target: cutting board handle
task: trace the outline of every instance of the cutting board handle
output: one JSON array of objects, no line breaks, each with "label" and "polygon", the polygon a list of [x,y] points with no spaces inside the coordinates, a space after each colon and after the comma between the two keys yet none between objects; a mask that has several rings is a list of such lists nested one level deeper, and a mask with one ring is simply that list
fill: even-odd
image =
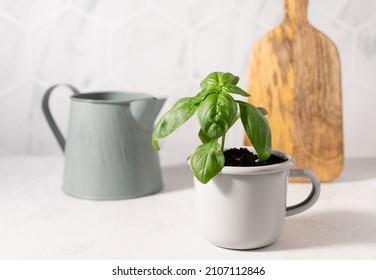
[{"label": "cutting board handle", "polygon": [[293,25],[297,25],[306,24],[308,23],[307,10],[308,4],[308,0],[283,0],[284,2],[284,24]]}]

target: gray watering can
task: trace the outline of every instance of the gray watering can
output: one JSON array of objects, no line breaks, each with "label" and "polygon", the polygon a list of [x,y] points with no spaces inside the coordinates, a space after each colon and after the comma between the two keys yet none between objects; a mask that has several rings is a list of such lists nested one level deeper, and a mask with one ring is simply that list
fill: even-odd
[{"label": "gray watering can", "polygon": [[[154,193],[162,189],[162,181],[158,155],[151,145],[151,139],[154,122],[166,99],[164,98],[158,99],[145,94],[139,94],[119,92],[107,92],[81,93],[75,88],[67,84],[51,86],[46,92],[43,98],[42,107],[48,123],[52,130],[60,146],[65,153],[65,160],[63,180],[63,191],[72,196],[89,199],[120,199],[138,197]],[[63,137],[51,115],[48,104],[51,93],[57,86],[66,86],[72,90],[71,105],[67,141]]]}]

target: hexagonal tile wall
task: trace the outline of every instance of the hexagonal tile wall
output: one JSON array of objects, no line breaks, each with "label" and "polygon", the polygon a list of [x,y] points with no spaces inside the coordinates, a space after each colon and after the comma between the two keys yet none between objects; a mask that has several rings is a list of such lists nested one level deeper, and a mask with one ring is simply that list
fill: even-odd
[{"label": "hexagonal tile wall", "polygon": [[[254,42],[281,21],[283,16],[283,0],[116,0],[0,0],[0,34],[2,39],[0,46],[0,154],[62,154],[49,130],[40,109],[41,95],[49,85],[63,82],[72,83],[82,92],[101,90],[122,90],[170,96],[163,111],[180,97],[195,94],[200,80],[211,71],[230,71],[240,76],[240,86],[246,86],[249,57]],[[374,76],[376,69],[376,0],[310,0],[308,14],[313,25],[329,36],[337,45],[341,59],[346,154],[352,156],[366,156],[365,151],[370,151],[370,156],[376,156],[373,148],[376,131],[370,129],[367,141],[356,137],[360,130],[369,129],[363,115],[369,120],[376,119],[375,101],[376,91],[376,80]],[[162,143],[170,155],[161,151],[161,156],[167,158],[178,158],[182,160],[198,144],[196,134],[183,128]],[[59,89],[51,99],[51,108],[61,129],[65,131],[68,119],[70,92]],[[231,129],[226,141],[229,145],[241,142],[242,128]],[[197,128],[193,120],[186,127]],[[8,121],[10,117],[14,118],[14,123]]]},{"label": "hexagonal tile wall", "polygon": [[62,14],[36,28],[32,34],[32,70],[34,75],[46,83],[50,84],[59,83],[71,83],[83,90],[83,89],[101,81],[105,78],[108,73],[108,52],[109,36],[104,28],[72,11],[67,11]]},{"label": "hexagonal tile wall", "polygon": [[376,65],[376,21],[375,23],[359,31],[356,49],[356,70],[357,78],[366,84],[374,89],[376,88],[376,81],[375,77]]},{"label": "hexagonal tile wall", "polygon": [[98,0],[76,0],[72,2],[72,4],[86,13],[103,22],[110,25],[115,25],[120,23],[139,11],[146,7],[148,2],[147,0]]},{"label": "hexagonal tile wall", "polygon": [[151,0],[152,5],[163,12],[170,17],[184,24],[188,27],[192,27],[217,15],[226,10],[230,7],[231,2],[227,0],[186,0],[182,1],[170,0]]},{"label": "hexagonal tile wall", "polygon": [[16,20],[28,25],[32,24],[37,23],[50,16],[54,13],[63,8],[67,6],[68,2],[67,0],[48,0],[50,1],[42,0],[30,0],[26,1],[22,0],[0,0],[0,11],[3,11],[10,16]]},{"label": "hexagonal tile wall", "polygon": [[29,81],[12,90],[0,98],[0,134],[7,137],[0,137],[0,147],[12,155],[48,155],[60,153],[55,140],[45,121],[41,108],[41,100],[44,89],[36,83]]},{"label": "hexagonal tile wall", "polygon": [[26,31],[7,20],[0,17],[0,34],[1,38],[0,51],[1,55],[0,72],[0,90],[3,90],[26,77],[28,73],[27,42],[27,35]]},{"label": "hexagonal tile wall", "polygon": [[115,76],[139,91],[143,91],[155,94],[165,94],[165,92],[178,84],[188,76],[187,49],[188,33],[184,30],[174,25],[169,21],[157,14],[152,12],[148,12],[141,15],[135,20],[125,24],[114,32],[113,45],[113,68]]},{"label": "hexagonal tile wall", "polygon": [[283,19],[283,0],[279,1],[271,0],[251,0],[253,1],[245,0],[234,0],[235,5],[245,14],[252,18],[257,20],[261,22],[270,28],[271,28],[279,24]]},{"label": "hexagonal tile wall", "polygon": [[344,119],[345,153],[347,157],[376,157],[376,150],[373,148],[369,148],[374,146],[376,142],[376,130],[374,125],[366,126],[363,124],[368,124],[375,120],[375,115],[376,95],[355,82],[345,87],[344,96],[343,94],[344,108]]},{"label": "hexagonal tile wall", "polygon": [[[221,71],[237,73],[240,77],[246,77],[248,66],[249,57],[253,43],[258,39],[265,30],[261,27],[243,15],[233,11],[231,11],[214,19],[201,28],[196,30],[193,36],[193,73],[195,78],[201,80],[209,73],[213,71]],[[242,78],[239,84],[243,88],[246,84],[246,80]]]},{"label": "hexagonal tile wall", "polygon": [[373,20],[374,20],[376,11],[376,1],[372,0],[356,0],[358,1],[350,0],[338,0],[334,1],[322,0],[311,1],[312,5],[325,12],[335,17],[335,18],[353,28],[357,28]]},{"label": "hexagonal tile wall", "polygon": [[97,84],[92,87],[87,89],[86,92],[97,91],[118,91],[133,92],[133,90],[128,86],[123,83],[119,82],[119,81],[112,78],[106,80],[101,83]]}]

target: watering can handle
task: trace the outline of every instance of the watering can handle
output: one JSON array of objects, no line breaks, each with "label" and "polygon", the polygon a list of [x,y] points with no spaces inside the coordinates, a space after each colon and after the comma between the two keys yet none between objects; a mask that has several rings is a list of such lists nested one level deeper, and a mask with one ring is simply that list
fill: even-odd
[{"label": "watering can handle", "polygon": [[65,86],[72,90],[74,96],[75,95],[79,95],[80,93],[76,88],[68,84],[57,84],[48,88],[43,97],[42,104],[42,108],[47,121],[60,146],[64,153],[65,147],[65,140],[61,132],[57,126],[55,121],[52,116],[49,107],[49,98],[54,89],[60,86]]}]

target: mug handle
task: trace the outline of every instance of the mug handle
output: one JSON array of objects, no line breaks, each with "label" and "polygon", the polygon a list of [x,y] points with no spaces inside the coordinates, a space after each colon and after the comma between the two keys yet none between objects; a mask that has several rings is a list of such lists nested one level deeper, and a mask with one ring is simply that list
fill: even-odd
[{"label": "mug handle", "polygon": [[61,132],[57,126],[55,121],[52,116],[49,107],[49,98],[54,89],[60,86],[65,86],[72,90],[74,96],[75,95],[79,95],[80,93],[76,88],[68,84],[58,84],[48,88],[43,97],[42,104],[42,108],[47,121],[63,152],[64,152],[65,148],[65,140]]},{"label": "mug handle", "polygon": [[298,214],[308,209],[315,204],[315,203],[319,197],[320,193],[320,183],[318,177],[312,172],[308,170],[302,169],[291,169],[290,172],[289,177],[304,177],[310,179],[312,183],[312,188],[310,193],[307,198],[303,201],[297,204],[292,206],[288,206],[286,209],[286,217]]}]

